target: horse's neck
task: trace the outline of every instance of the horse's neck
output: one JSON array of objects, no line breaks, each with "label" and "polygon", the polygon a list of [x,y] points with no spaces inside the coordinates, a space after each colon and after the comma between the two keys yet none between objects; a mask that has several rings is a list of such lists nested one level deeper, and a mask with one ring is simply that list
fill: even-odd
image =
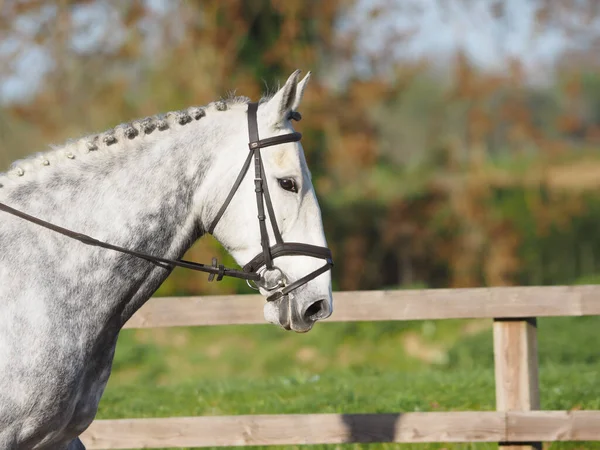
[{"label": "horse's neck", "polygon": [[[94,155],[87,161],[84,155],[46,168],[41,167],[34,173],[27,173],[11,186],[5,186],[0,201],[44,220],[116,245],[167,258],[180,258],[200,234],[192,204],[193,197],[203,179],[204,172],[209,169],[210,143],[199,140],[192,146],[182,129],[178,134],[174,131],[161,137],[129,143],[128,149],[115,149],[103,157]],[[14,271],[29,269],[40,298],[31,301],[53,302],[53,308],[59,308],[60,301],[69,305],[69,315],[81,311],[101,323],[120,326],[150,297],[170,272],[151,263],[109,250],[86,246],[76,241],[16,218],[1,213],[5,231],[11,233],[13,257],[6,257],[15,263]],[[55,280],[50,285],[43,280]]]}]

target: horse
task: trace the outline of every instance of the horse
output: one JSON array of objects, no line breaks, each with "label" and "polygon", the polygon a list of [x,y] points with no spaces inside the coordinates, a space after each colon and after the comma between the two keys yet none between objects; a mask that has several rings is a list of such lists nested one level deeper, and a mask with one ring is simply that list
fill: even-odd
[{"label": "horse", "polygon": [[[119,333],[125,323],[148,300],[177,265],[210,272],[210,277],[236,276],[253,283],[265,298],[264,313],[265,321],[296,332],[309,332],[316,321],[329,317],[333,309],[330,269],[333,264],[324,234],[321,214],[302,147],[291,122],[301,117],[298,109],[311,73],[301,80],[297,69],[277,92],[253,104],[247,97],[234,97],[122,124],[108,131],[77,139],[13,163],[7,173],[0,173],[0,438],[0,449],[84,449],[78,437],[94,419],[109,376]],[[196,240],[209,231],[244,269],[228,269],[216,263],[202,265],[180,260]]]}]

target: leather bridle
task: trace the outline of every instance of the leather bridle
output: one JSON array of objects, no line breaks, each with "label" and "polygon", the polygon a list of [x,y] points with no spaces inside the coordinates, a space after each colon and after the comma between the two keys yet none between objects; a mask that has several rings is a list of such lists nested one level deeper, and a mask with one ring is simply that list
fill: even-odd
[{"label": "leather bridle", "polygon": [[[209,273],[209,281],[220,281],[225,277],[234,277],[257,283],[269,292],[277,290],[266,299],[272,301],[282,297],[332,268],[333,264],[332,254],[329,248],[294,242],[290,243],[284,242],[277,224],[264,170],[260,149],[285,143],[300,141],[302,135],[297,132],[263,139],[259,139],[257,120],[258,103],[248,103],[249,153],[240,172],[225,201],[207,231],[212,234],[243,180],[253,159],[255,170],[255,179],[254,179],[262,252],[245,265],[241,271],[219,265],[216,258],[212,258],[212,266],[180,259],[174,260],[155,256],[107,243],[53,224],[0,203],[0,210],[86,244],[112,250],[146,260],[162,267],[179,267]],[[326,261],[322,267],[289,284],[283,272],[274,265],[274,259],[283,256],[307,256],[322,259]],[[275,245],[271,247],[266,225],[265,204],[276,241]],[[279,271],[276,285],[268,286],[265,274],[271,271]]]},{"label": "leather bridle", "polygon": [[[289,293],[330,269],[333,265],[332,253],[329,248],[300,243],[287,243],[283,241],[276,219],[265,175],[260,149],[285,143],[300,141],[302,135],[297,132],[263,139],[259,138],[257,118],[258,103],[248,103],[248,109],[249,153],[241,170],[225,201],[207,230],[211,235],[226,210],[248,170],[253,159],[254,161],[255,175],[254,179],[262,252],[243,267],[244,273],[255,274],[264,266],[265,272],[278,271],[280,276],[276,286],[265,286],[266,279],[261,275],[262,287],[268,291],[280,288],[277,292],[269,296],[268,300],[274,300]],[[274,265],[274,259],[281,256],[289,256],[291,255],[300,255],[323,259],[327,262],[320,268],[288,285],[285,276],[281,270]],[[266,222],[265,203],[275,238],[276,244],[271,248]]]}]

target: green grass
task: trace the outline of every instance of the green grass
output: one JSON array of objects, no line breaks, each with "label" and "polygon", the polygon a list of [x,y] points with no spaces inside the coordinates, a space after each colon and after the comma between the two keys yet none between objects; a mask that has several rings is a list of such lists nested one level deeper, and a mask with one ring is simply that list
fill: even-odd
[{"label": "green grass", "polygon": [[[119,342],[113,375],[101,404],[97,418],[154,417],[209,415],[303,413],[361,413],[478,410],[493,410],[495,401],[490,321],[452,321],[433,322],[322,324],[306,335],[285,333],[271,326],[223,327],[124,331]],[[600,409],[600,355],[597,350],[600,317],[539,319],[539,349],[542,409]],[[312,446],[325,449],[341,448],[390,449],[489,449],[498,447],[490,444],[383,444],[349,445],[338,446]],[[546,447],[553,449],[600,449],[600,443],[561,443]]]}]

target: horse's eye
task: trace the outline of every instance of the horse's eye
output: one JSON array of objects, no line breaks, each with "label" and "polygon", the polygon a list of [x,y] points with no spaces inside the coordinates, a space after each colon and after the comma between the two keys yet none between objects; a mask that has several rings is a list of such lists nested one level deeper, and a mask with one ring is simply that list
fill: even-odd
[{"label": "horse's eye", "polygon": [[278,179],[279,184],[282,189],[292,192],[297,193],[298,191],[297,185],[294,179],[288,178],[281,178],[283,179]]}]

